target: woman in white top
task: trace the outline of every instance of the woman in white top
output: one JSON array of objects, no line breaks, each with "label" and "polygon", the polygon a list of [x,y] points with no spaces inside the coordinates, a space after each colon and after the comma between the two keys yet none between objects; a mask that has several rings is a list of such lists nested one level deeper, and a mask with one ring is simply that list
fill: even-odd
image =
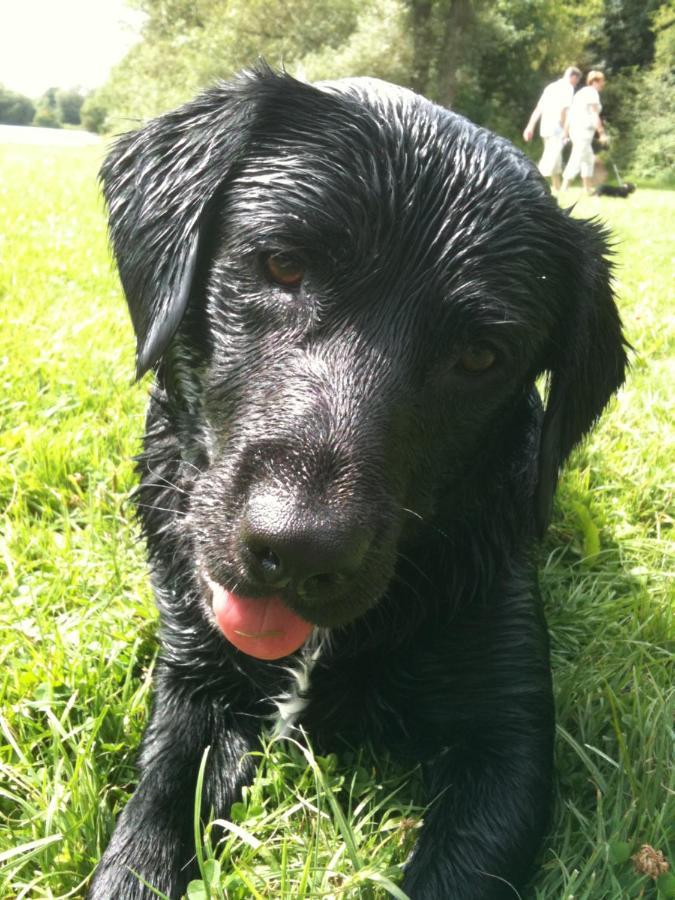
[{"label": "woman in white top", "polygon": [[563,173],[562,191],[566,190],[570,182],[580,173],[586,193],[592,193],[592,180],[594,168],[594,158],[592,143],[596,131],[602,141],[606,140],[605,132],[600,116],[601,106],[599,93],[605,86],[605,77],[601,71],[591,70],[587,75],[586,86],[576,93],[571,105],[564,135],[570,137],[572,144],[572,151]]},{"label": "woman in white top", "polygon": [[571,65],[565,71],[562,77],[545,88],[533,112],[523,133],[524,141],[529,142],[533,137],[535,125],[539,121],[540,135],[544,143],[544,152],[537,166],[544,177],[550,177],[553,190],[559,191],[561,184],[563,141],[564,127],[574,95],[574,91],[581,76],[581,70]]}]

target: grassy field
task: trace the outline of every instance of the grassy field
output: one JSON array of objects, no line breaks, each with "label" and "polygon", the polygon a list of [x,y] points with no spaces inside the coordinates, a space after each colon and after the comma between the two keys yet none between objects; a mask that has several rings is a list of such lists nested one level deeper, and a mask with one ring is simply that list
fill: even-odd
[{"label": "grassy field", "polygon": [[[88,878],[134,783],[134,752],[145,721],[155,649],[155,615],[127,496],[135,483],[130,458],[138,449],[147,384],[132,385],[132,335],[107,250],[103,213],[94,179],[100,148],[0,147],[0,897],[82,897]],[[673,706],[672,618],[674,438],[672,269],[675,193],[640,190],[628,201],[584,197],[576,208],[579,215],[599,215],[611,224],[617,239],[617,285],[626,329],[635,351],[630,379],[588,444],[576,454],[562,481],[553,522],[541,554],[542,584],[551,631],[558,712],[556,810],[535,881],[525,896],[531,900],[674,897],[672,876],[657,882],[637,871],[630,857],[645,843],[673,857],[674,795],[670,728]],[[305,745],[274,744],[262,750],[261,776],[232,814],[228,840],[213,852],[206,841],[204,875],[214,897],[316,898],[404,896],[394,886],[422,815],[398,770],[369,756],[316,758]],[[190,892],[194,898],[208,896],[203,884]]]}]

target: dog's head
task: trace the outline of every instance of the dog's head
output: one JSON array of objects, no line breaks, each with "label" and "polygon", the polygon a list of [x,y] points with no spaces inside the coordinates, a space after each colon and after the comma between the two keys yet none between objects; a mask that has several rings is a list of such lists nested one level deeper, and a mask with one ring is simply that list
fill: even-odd
[{"label": "dog's head", "polygon": [[[155,367],[187,461],[198,469],[188,491],[185,526],[195,565],[223,620],[240,613],[239,633],[250,627],[250,608],[269,618],[253,630],[274,632],[287,607],[309,622],[336,626],[358,617],[384,593],[408,530],[416,521],[438,528],[447,520],[468,522],[492,501],[490,492],[524,451],[525,410],[536,377],[548,372],[550,387],[539,451],[538,482],[529,515],[545,526],[559,467],[622,382],[625,362],[619,319],[612,297],[605,235],[596,224],[574,220],[558,209],[531,165],[509,143],[408,91],[365,78],[311,86],[263,69],[220,87],[118,141],[102,169],[113,245],[137,337],[138,374]],[[267,600],[238,604],[242,596]]]}]

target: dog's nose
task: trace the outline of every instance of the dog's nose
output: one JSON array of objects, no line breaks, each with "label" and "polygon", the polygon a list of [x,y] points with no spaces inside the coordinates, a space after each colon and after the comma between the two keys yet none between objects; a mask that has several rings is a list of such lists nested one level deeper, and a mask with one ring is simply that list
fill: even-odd
[{"label": "dog's nose", "polygon": [[281,588],[291,584],[301,594],[323,593],[357,570],[364,557],[369,541],[365,530],[350,525],[329,512],[317,514],[298,513],[290,505],[274,495],[260,495],[249,500],[241,525],[242,542],[254,576],[270,588]]}]

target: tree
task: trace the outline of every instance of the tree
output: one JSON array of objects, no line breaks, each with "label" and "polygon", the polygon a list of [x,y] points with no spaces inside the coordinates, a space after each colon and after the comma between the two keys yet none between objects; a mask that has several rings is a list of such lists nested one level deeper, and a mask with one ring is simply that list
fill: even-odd
[{"label": "tree", "polygon": [[80,113],[81,119],[81,123],[85,130],[95,133],[100,133],[104,131],[108,113],[107,107],[101,102],[98,92],[94,91],[87,95],[82,105]]},{"label": "tree", "polygon": [[603,8],[597,19],[597,23],[589,48],[602,68],[612,76],[627,69],[648,67],[652,62],[654,55],[655,37],[651,27],[652,19],[656,12],[664,5],[663,0],[604,0]]},{"label": "tree", "polygon": [[32,124],[38,127],[53,128],[60,128],[61,124],[55,111],[51,109],[48,105],[44,104],[38,106],[35,112]]},{"label": "tree", "polygon": [[407,29],[407,10],[403,0],[371,0],[363,6],[357,17],[353,30],[339,46],[335,47],[329,45],[305,54],[295,68],[295,74],[310,81],[353,76],[370,76],[401,84],[408,84],[413,61],[413,47]]},{"label": "tree", "polygon": [[675,5],[671,2],[657,11],[653,18],[654,58],[652,67],[643,74],[639,81],[634,106],[636,124],[633,144],[634,150],[631,162],[634,171],[641,177],[672,180],[675,169],[675,77],[672,62],[675,57]]},{"label": "tree", "polygon": [[129,127],[132,123],[178,104],[209,83],[228,77],[241,68],[253,65],[262,55],[272,64],[294,70],[305,55],[327,48],[337,49],[346,41],[356,26],[360,0],[335,0],[331,4],[318,3],[313,0],[231,0],[226,4],[216,0],[138,0],[135,5],[146,14],[141,41],[134,46],[99,93],[99,100],[109,108],[108,126],[115,129]]},{"label": "tree", "polygon": [[[672,159],[672,142],[669,137],[675,130],[673,111],[672,41],[668,36],[675,19],[675,3],[671,0],[603,0],[603,5],[587,47],[593,67],[605,70],[609,78],[602,96],[603,117],[610,126],[614,140],[612,156],[622,171],[633,171],[636,177],[660,177],[665,171],[665,160]],[[670,39],[670,48],[663,51]]]},{"label": "tree", "polygon": [[59,90],[56,95],[56,103],[59,119],[63,124],[79,125],[81,120],[81,109],[85,99],[82,93],[78,90],[74,89],[68,90]]},{"label": "tree", "polygon": [[410,32],[413,45],[413,66],[410,79],[412,87],[419,92],[429,95],[444,105],[453,106],[456,100],[460,75],[463,65],[471,54],[471,37],[477,29],[483,4],[478,0],[411,0],[407,3]]},{"label": "tree", "polygon": [[58,111],[58,95],[59,89],[56,87],[49,87],[44,93],[37,103],[40,108],[45,108],[51,110],[56,115]]},{"label": "tree", "polygon": [[0,85],[0,123],[4,124],[19,125],[28,125],[32,122],[35,112],[35,107],[30,99],[18,93],[11,91]]}]

